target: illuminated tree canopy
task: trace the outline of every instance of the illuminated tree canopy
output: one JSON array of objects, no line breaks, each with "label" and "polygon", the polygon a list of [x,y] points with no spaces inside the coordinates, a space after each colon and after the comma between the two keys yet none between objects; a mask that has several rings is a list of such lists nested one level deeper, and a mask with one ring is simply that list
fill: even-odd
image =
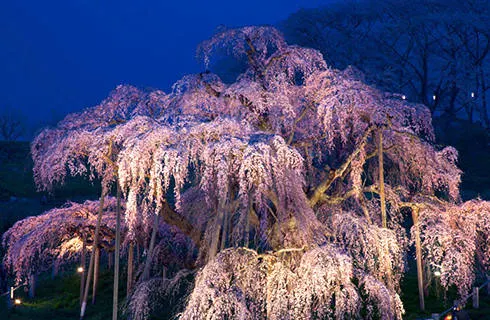
[{"label": "illuminated tree canopy", "polygon": [[[403,225],[408,214],[415,209],[419,215],[423,250],[426,262],[444,266],[442,284],[447,288],[455,283],[463,296],[468,291],[479,267],[488,268],[488,203],[479,200],[461,203],[459,188],[461,172],[457,166],[457,151],[453,148],[435,146],[430,112],[424,105],[409,103],[396,93],[387,93],[365,84],[361,73],[353,67],[338,71],[326,65],[320,51],[287,44],[280,33],[272,27],[246,27],[222,31],[200,45],[198,52],[209,69],[222,57],[228,55],[247,63],[247,69],[232,83],[226,83],[209,71],[184,77],[175,83],[171,92],[142,91],[130,86],[119,86],[99,105],[68,116],[55,127],[42,131],[32,143],[35,180],[40,190],[50,190],[63,184],[67,176],[83,175],[102,182],[103,189],[108,190],[115,184],[120,185],[125,203],[124,217],[128,241],[150,233],[155,216],[161,217],[174,235],[172,242],[160,243],[178,253],[172,257],[181,268],[197,268],[198,272],[186,306],[182,310],[182,319],[220,319],[238,316],[246,319],[324,318],[361,317],[366,318],[401,319],[404,310],[400,297],[400,281],[406,269],[407,253],[412,239]],[[148,300],[151,282],[140,280],[131,297],[129,311],[136,320],[147,317],[152,309]],[[163,279],[162,295],[169,297],[179,283]],[[459,251],[454,246],[458,237],[473,244]],[[445,265],[447,258],[457,262],[458,269]],[[156,254],[158,263],[164,264],[166,254]],[[180,279],[188,279],[186,274],[175,272]]]}]

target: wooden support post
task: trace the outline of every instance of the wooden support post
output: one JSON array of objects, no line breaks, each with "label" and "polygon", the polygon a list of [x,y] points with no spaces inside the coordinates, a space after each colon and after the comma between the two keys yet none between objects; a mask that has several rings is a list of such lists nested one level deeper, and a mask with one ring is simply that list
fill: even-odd
[{"label": "wooden support post", "polygon": [[149,280],[150,276],[151,265],[156,238],[157,230],[158,232],[159,220],[159,215],[155,213],[154,219],[154,223],[149,247],[148,252],[145,263],[144,270],[142,276],[142,280],[145,281]]},{"label": "wooden support post", "polygon": [[84,288],[85,284],[86,266],[86,235],[84,235],[82,239],[83,243],[82,247],[81,266],[82,270],[81,274],[80,293],[80,305],[82,304],[83,300]]},{"label": "wooden support post", "polygon": [[382,226],[383,228],[387,228],[387,220],[386,205],[385,194],[384,175],[384,171],[383,148],[383,138],[382,129],[379,130],[378,139],[378,151],[379,173],[379,190],[381,210],[382,222]]},{"label": "wooden support post", "polygon": [[100,248],[98,247],[94,250],[96,250],[95,256],[94,275],[93,283],[92,298],[92,304],[95,304],[96,300],[96,296],[98,283],[99,274],[100,262]]},{"label": "wooden support post", "polygon": [[412,215],[415,233],[414,231],[416,251],[417,277],[418,281],[419,301],[420,311],[425,311],[424,290],[423,280],[422,257],[421,247],[420,234],[418,219],[419,212],[419,208],[412,208]]},{"label": "wooden support post", "polygon": [[118,179],[116,177],[116,203],[117,201],[116,208],[116,228],[115,251],[114,275],[113,292],[113,311],[112,320],[117,320],[118,316],[118,295],[119,291],[118,287],[119,283],[119,271],[120,249],[120,223],[121,195],[121,191]]},{"label": "wooden support post", "polygon": [[127,290],[126,294],[128,298],[131,292],[133,281],[133,277],[134,257],[134,244],[132,241],[129,246],[128,253],[127,273]]},{"label": "wooden support post", "polygon": [[473,308],[478,309],[479,307],[479,288],[477,287],[473,287]]},{"label": "wooden support post", "polygon": [[486,275],[487,283],[487,295],[490,295],[490,276],[488,275]]},{"label": "wooden support post", "polygon": [[102,217],[104,206],[104,200],[106,192],[105,188],[103,185],[101,197],[99,203],[99,209],[93,243],[93,248],[89,264],[89,268],[87,274],[87,279],[86,283],[84,287],[84,293],[81,308],[80,315],[80,319],[82,320],[85,314],[88,297],[89,291],[89,287],[92,279],[91,278],[93,271],[95,259],[95,249],[98,245],[100,228]]}]

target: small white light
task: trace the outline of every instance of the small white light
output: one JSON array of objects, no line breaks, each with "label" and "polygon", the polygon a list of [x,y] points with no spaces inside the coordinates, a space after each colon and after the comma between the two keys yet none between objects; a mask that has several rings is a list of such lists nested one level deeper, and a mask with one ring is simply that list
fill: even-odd
[{"label": "small white light", "polygon": [[406,96],[404,95],[402,95],[402,99],[405,100],[406,100]]},{"label": "small white light", "polygon": [[84,272],[84,268],[82,267],[78,267],[77,270],[78,273],[83,273]]},{"label": "small white light", "polygon": [[15,305],[20,305],[21,304],[21,300],[19,299],[15,299],[14,301]]},{"label": "small white light", "polygon": [[471,97],[474,98],[475,97],[475,93],[473,92],[471,92]]},{"label": "small white light", "polygon": [[434,273],[434,274],[436,277],[440,277],[441,276],[441,272],[438,270],[437,269]]},{"label": "small white light", "polygon": [[436,100],[437,96],[436,98],[436,95],[433,95],[433,100]]}]

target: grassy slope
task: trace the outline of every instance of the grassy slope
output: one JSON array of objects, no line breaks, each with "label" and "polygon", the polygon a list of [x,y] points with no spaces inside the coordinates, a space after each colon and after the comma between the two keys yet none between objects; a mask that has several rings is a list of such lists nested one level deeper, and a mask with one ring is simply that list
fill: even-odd
[{"label": "grassy slope", "polygon": [[[16,294],[23,302],[21,305],[9,311],[8,319],[17,320],[60,320],[77,319],[79,315],[80,276],[74,272],[65,275],[54,280],[48,279],[41,280],[36,293],[37,297],[32,300],[28,299],[22,289],[16,290]],[[92,306],[89,302],[85,319],[90,320],[102,320],[111,319],[112,315],[112,273],[106,270],[101,272],[96,304]],[[125,287],[120,287],[120,300],[124,297]],[[2,299],[0,310],[6,310],[5,299]],[[121,285],[125,282],[121,280]]]},{"label": "grassy slope", "polygon": [[[79,315],[79,276],[74,271],[54,280],[44,279],[38,284],[37,298],[33,300],[26,299],[24,291],[20,289],[15,293],[24,301],[22,305],[12,310],[8,314],[7,319],[18,320],[61,320],[76,319]],[[402,298],[407,312],[404,318],[410,320],[420,319],[428,316],[432,313],[439,312],[449,308],[452,302],[451,293],[449,293],[445,303],[441,293],[438,299],[434,290],[426,300],[427,313],[418,313],[418,291],[415,270],[412,269],[406,276],[402,284]],[[112,275],[110,271],[104,270],[101,274],[97,303],[94,305],[88,304],[86,320],[101,320],[110,319],[112,314]],[[482,290],[479,310],[472,310],[470,301],[467,308],[470,313],[471,319],[488,319],[490,314],[490,297]],[[124,283],[125,275],[120,280],[120,301],[124,300],[125,288]],[[4,298],[0,303],[0,310],[6,310]],[[0,313],[1,318],[7,313]]]}]

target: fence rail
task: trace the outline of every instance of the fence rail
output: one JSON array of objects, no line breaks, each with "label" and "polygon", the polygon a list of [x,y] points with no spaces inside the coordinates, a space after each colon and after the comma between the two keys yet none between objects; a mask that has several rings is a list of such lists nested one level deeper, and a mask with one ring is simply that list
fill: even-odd
[{"label": "fence rail", "polygon": [[26,284],[22,284],[16,287],[10,287],[10,290],[2,294],[0,294],[0,297],[6,296],[10,294],[12,296],[14,291],[22,287],[28,285]]},{"label": "fence rail", "polygon": [[490,275],[486,275],[487,280],[484,283],[477,287],[473,287],[472,293],[466,296],[460,300],[455,300],[452,307],[449,308],[440,313],[435,313],[427,320],[438,320],[443,319],[443,317],[447,315],[451,312],[455,310],[459,310],[464,308],[470,298],[472,298],[473,308],[479,308],[479,298],[480,296],[479,291],[486,287],[487,289],[487,294],[490,295]]}]

